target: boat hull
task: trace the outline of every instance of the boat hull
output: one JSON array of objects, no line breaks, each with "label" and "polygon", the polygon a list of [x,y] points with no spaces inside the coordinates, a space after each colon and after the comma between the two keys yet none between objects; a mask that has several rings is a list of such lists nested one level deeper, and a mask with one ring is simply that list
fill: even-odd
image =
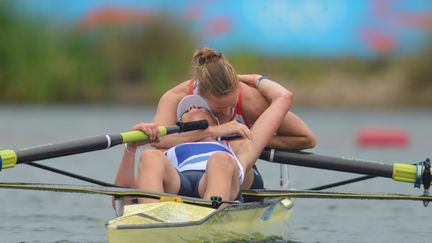
[{"label": "boat hull", "polygon": [[219,242],[237,240],[258,240],[272,237],[282,238],[287,234],[288,228],[287,224],[290,217],[293,204],[292,200],[284,198],[276,198],[259,202],[254,202],[235,205],[230,205],[222,209],[215,210],[211,208],[175,202],[161,202],[149,204],[141,204],[125,206],[125,212],[123,216],[115,218],[107,222],[108,242],[200,242],[206,241],[211,242]]}]

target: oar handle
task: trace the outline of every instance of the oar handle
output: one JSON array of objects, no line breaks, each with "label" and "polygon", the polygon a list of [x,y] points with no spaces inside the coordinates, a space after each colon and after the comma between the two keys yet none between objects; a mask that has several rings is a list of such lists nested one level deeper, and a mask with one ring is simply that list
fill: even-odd
[{"label": "oar handle", "polygon": [[[118,134],[110,135],[104,135],[55,144],[49,144],[28,148],[17,150],[0,150],[0,169],[12,168],[17,164],[41,160],[58,157],[106,149],[124,143],[143,141],[148,140],[148,135],[141,131],[129,131]],[[173,126],[159,126],[160,136],[164,136],[170,134],[180,132],[184,132],[193,130],[204,129],[208,127],[208,122],[205,120],[187,123],[179,123]]]},{"label": "oar handle", "polygon": [[[179,122],[178,121],[176,125],[168,126],[159,126],[159,135],[161,136],[165,136],[174,133],[178,133],[191,131],[195,130],[206,129],[209,125],[207,120],[198,120],[200,121],[186,122]],[[144,132],[135,130],[137,131],[130,131],[121,133],[122,140],[121,143],[126,143],[144,141],[148,139],[148,136]]]},{"label": "oar handle", "polygon": [[178,133],[179,132],[186,132],[194,130],[199,130],[208,128],[209,125],[207,120],[198,120],[200,121],[184,122],[177,122],[177,126],[179,129]]}]

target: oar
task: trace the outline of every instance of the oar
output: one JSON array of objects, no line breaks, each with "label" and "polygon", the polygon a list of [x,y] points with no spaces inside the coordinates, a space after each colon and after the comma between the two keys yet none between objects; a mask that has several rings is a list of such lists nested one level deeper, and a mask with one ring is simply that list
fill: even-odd
[{"label": "oar", "polygon": [[429,159],[427,159],[424,166],[400,163],[395,163],[391,164],[379,162],[363,160],[345,157],[335,157],[320,155],[312,153],[297,151],[278,150],[272,149],[265,149],[262,153],[260,158],[264,160],[281,164],[285,164],[315,168],[337,171],[354,173],[380,177],[391,178],[396,181],[406,182],[418,184],[418,183],[423,182],[425,189],[429,189],[431,181],[430,179],[431,175],[429,164]]},{"label": "oar", "polygon": [[349,184],[357,182],[371,179],[376,178],[376,176],[366,175],[364,176],[358,177],[341,181],[324,185],[311,188],[307,189],[308,190],[316,191],[323,190]]},{"label": "oar", "polygon": [[369,180],[370,179],[377,178],[376,176],[366,175],[364,176],[362,176],[354,178],[336,182],[329,184],[324,185],[311,188],[307,189],[308,190],[322,190],[337,187],[353,183],[361,181]]},{"label": "oar", "polygon": [[[17,150],[0,150],[0,170],[14,167],[17,164],[53,158],[99,150],[107,149],[120,144],[133,142],[144,141],[148,140],[148,135],[141,131],[130,131],[112,135],[103,135],[66,142],[54,144],[49,144],[33,147]],[[177,125],[169,126],[159,126],[160,136],[163,136],[174,133],[202,129],[206,129],[208,126],[208,122],[204,120],[186,123],[178,123]]]},{"label": "oar", "polygon": [[29,165],[40,169],[45,170],[59,174],[73,178],[84,181],[92,183],[97,185],[109,187],[118,187],[117,185],[94,179],[94,178],[87,177],[73,173],[48,166],[40,164],[33,162],[27,162],[26,165]]},{"label": "oar", "polygon": [[165,193],[155,192],[131,188],[113,187],[83,185],[50,184],[36,183],[8,182],[0,182],[0,189],[13,189],[34,190],[58,192],[63,192],[82,193],[106,195],[110,196],[119,197],[142,197],[147,198],[158,199],[162,201],[174,201],[203,206],[212,207],[218,206],[222,203],[233,204],[239,204],[239,201],[218,201],[216,206],[212,200],[207,200],[199,198],[188,197],[179,195]]},{"label": "oar", "polygon": [[344,192],[319,191],[307,190],[274,190],[257,189],[253,190],[244,190],[242,193],[244,197],[249,199],[256,200],[267,198],[281,197],[300,198],[315,198],[338,199],[356,199],[379,200],[404,200],[419,201],[428,202],[432,201],[432,196],[424,195],[414,195],[394,193],[385,194],[377,193],[366,193]]}]

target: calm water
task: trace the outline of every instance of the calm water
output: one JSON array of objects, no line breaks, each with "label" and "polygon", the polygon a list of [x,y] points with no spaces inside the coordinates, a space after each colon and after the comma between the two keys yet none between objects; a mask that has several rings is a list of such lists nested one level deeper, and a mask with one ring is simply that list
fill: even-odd
[{"label": "calm water", "polygon": [[[431,155],[432,121],[432,112],[428,110],[350,110],[298,109],[294,111],[304,118],[317,135],[320,144],[311,152],[334,156],[347,156],[386,162],[418,162]],[[287,233],[288,240],[303,242],[429,242],[432,225],[430,218],[432,207],[426,208],[419,202],[357,200],[297,199]],[[114,216],[110,197],[93,195],[12,190],[0,190],[0,242],[106,242],[105,222]],[[26,106],[0,106],[0,149],[10,148],[15,149],[47,143],[61,142],[73,139],[125,131],[138,121],[150,121],[154,112],[154,107],[84,106],[44,107]],[[118,147],[108,150],[48,160],[42,163],[86,176],[109,182],[113,181],[121,154],[122,148]],[[355,142],[355,134],[360,128],[369,126],[388,126],[405,128],[411,135],[411,145],[404,149],[367,149],[358,147]],[[354,177],[358,175],[289,166],[290,186],[297,189],[304,189]],[[19,165],[14,168],[0,172],[0,181],[84,184],[82,182],[25,165]],[[374,179],[333,189],[341,191],[398,193],[418,194],[422,192],[409,184],[392,181],[388,179]],[[258,165],[264,175],[267,188],[278,188],[279,165],[260,161]]]}]

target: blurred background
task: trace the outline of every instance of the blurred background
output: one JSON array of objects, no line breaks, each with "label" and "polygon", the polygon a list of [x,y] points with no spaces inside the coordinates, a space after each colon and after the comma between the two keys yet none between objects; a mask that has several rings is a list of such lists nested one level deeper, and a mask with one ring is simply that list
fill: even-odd
[{"label": "blurred background", "polygon": [[[295,93],[293,111],[306,121],[319,140],[312,152],[326,155],[352,157],[384,162],[401,161],[408,163],[418,162],[430,157],[432,90],[432,0],[240,0],[233,1],[223,0],[139,0],[0,0],[0,148],[18,148],[124,131],[139,121],[151,121],[158,99],[165,91],[188,78],[192,54],[197,48],[208,46],[224,53],[239,73],[257,73],[269,76]],[[430,237],[431,220],[420,202],[321,200],[298,199],[296,203],[288,238],[298,242],[376,242],[419,242]],[[106,242],[104,223],[113,213],[110,199],[85,195],[49,193],[0,190],[1,239],[5,242],[39,241],[44,242]],[[61,158],[43,162],[58,168],[109,182],[114,180],[124,147],[119,146],[110,150]],[[305,189],[355,177],[350,174],[289,166],[290,187]],[[23,165],[0,173],[0,181],[20,181],[50,183],[84,183]],[[340,187],[344,191],[421,194],[412,185],[380,179]],[[279,188],[280,165],[257,161],[268,188]]]},{"label": "blurred background", "polygon": [[155,103],[163,92],[176,84],[189,78],[188,73],[192,54],[195,49],[205,46],[212,47],[226,55],[239,73],[257,73],[264,74],[282,83],[296,93],[295,104],[299,106],[311,106],[416,107],[432,105],[432,38],[430,32],[432,28],[432,2],[428,0],[365,0],[359,1],[325,0],[286,1],[282,0],[260,1],[256,0],[222,1],[188,1],[146,0],[142,1],[116,0],[42,0],[38,1],[22,0],[0,0],[0,103]]}]

